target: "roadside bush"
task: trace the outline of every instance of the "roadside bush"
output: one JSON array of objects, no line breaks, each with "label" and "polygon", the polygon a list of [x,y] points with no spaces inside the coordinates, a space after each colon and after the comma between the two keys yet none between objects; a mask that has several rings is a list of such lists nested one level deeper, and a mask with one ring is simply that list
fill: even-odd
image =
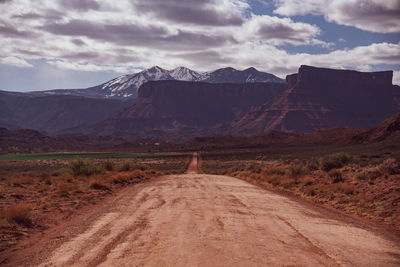
[{"label": "roadside bush", "polygon": [[268,174],[273,175],[278,175],[282,176],[286,174],[285,170],[281,168],[272,167],[268,169]]},{"label": "roadside bush", "polygon": [[58,185],[56,193],[60,196],[64,197],[68,197],[70,192],[71,192],[77,189],[77,186],[73,184],[69,183],[67,183],[63,182]]},{"label": "roadside bush", "polygon": [[358,180],[362,180],[375,179],[382,175],[382,174],[379,168],[371,168],[369,169],[365,169],[360,172],[356,175],[356,177]]},{"label": "roadside bush", "polygon": [[111,191],[111,188],[103,181],[100,178],[96,178],[96,179],[91,180],[89,185],[90,187],[90,188],[98,190]]},{"label": "roadside bush", "polygon": [[341,184],[339,184],[335,185],[334,190],[334,191],[348,195],[352,195],[354,193],[354,189],[351,185],[343,183]]},{"label": "roadside bush", "polygon": [[103,163],[102,165],[105,170],[110,171],[114,170],[114,163],[108,160],[108,161],[103,162]]},{"label": "roadside bush", "polygon": [[291,177],[298,177],[307,174],[307,171],[305,167],[302,163],[292,163],[288,169],[290,178]]},{"label": "roadside bush", "polygon": [[123,172],[130,171],[132,168],[131,164],[129,162],[125,162],[119,167],[119,171]]},{"label": "roadside bush", "polygon": [[249,162],[249,164],[248,162],[245,169],[248,170],[253,170],[258,168],[259,166],[259,165],[253,162]]},{"label": "roadside bush", "polygon": [[32,220],[30,216],[30,212],[31,210],[29,206],[25,204],[19,203],[21,204],[16,204],[8,207],[7,209],[6,207],[4,214],[5,214],[5,218],[10,222],[16,223],[21,225],[28,226],[28,227],[32,225]]},{"label": "roadside bush", "polygon": [[289,188],[295,185],[296,184],[296,180],[292,178],[285,178],[287,179],[283,179],[280,183],[284,188]]},{"label": "roadside bush", "polygon": [[379,169],[382,172],[390,175],[395,174],[399,174],[400,172],[400,162],[393,158],[389,158],[385,160],[384,160],[382,164],[380,164]]},{"label": "roadside bush", "polygon": [[78,176],[80,174],[81,166],[82,168],[85,164],[85,163],[82,159],[78,158],[69,162],[69,166],[72,171],[74,176]]},{"label": "roadside bush", "polygon": [[71,169],[74,176],[84,175],[89,176],[96,174],[103,173],[104,171],[104,169],[100,166],[94,166],[83,160],[79,158],[71,161],[69,164],[70,169]]},{"label": "roadside bush", "polygon": [[118,174],[117,176],[112,178],[112,182],[115,184],[129,184],[130,182],[130,176],[125,174]]},{"label": "roadside bush", "polygon": [[332,158],[340,162],[344,165],[350,162],[352,158],[351,156],[346,153],[342,152],[338,153],[336,153],[331,155]]},{"label": "roadside bush", "polygon": [[342,152],[340,153],[332,154],[332,155],[325,157],[321,158],[319,164],[320,162],[320,168],[325,171],[330,171],[331,169],[340,168],[342,167],[349,162],[350,162],[351,158],[352,157],[347,154]]},{"label": "roadside bush", "polygon": [[304,192],[306,195],[311,196],[315,196],[317,193],[317,187],[315,186],[309,186],[311,187],[307,187]]},{"label": "roadside bush", "polygon": [[302,182],[303,182],[305,186],[309,186],[313,184],[314,181],[313,180],[311,177],[308,177],[304,178]]},{"label": "roadside bush", "polygon": [[315,159],[314,159],[307,161],[305,168],[306,167],[309,171],[313,171],[318,169],[319,168],[319,164],[317,160]]},{"label": "roadside bush", "polygon": [[341,172],[336,170],[333,170],[328,173],[328,174],[331,179],[332,179],[332,183],[336,183],[343,182],[344,180],[342,176],[342,173]]}]

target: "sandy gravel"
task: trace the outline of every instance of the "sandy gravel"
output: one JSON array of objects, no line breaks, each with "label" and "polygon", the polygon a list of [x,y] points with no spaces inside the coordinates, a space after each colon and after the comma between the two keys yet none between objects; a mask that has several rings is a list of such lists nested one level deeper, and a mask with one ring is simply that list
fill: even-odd
[{"label": "sandy gravel", "polygon": [[166,176],[144,185],[139,189],[126,190],[97,216],[83,224],[79,234],[72,234],[53,249],[40,253],[46,256],[39,265],[44,266],[241,266],[400,266],[400,247],[398,241],[391,240],[378,233],[352,223],[338,215],[296,201],[231,177],[201,174],[197,174],[197,156],[196,154],[187,174]]}]

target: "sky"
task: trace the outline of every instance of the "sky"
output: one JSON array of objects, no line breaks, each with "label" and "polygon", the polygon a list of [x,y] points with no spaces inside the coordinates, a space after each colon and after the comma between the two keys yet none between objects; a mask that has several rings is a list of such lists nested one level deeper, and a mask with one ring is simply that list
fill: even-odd
[{"label": "sky", "polygon": [[84,88],[100,84],[121,75],[135,73],[155,65],[168,69],[184,66],[200,72],[210,71],[228,66],[240,69],[251,67],[285,78],[287,74],[295,73],[302,64],[322,67],[371,71],[394,70],[393,82],[400,85],[400,0],[194,0],[17,0],[0,0],[0,90],[19,91],[28,91],[67,88]]}]

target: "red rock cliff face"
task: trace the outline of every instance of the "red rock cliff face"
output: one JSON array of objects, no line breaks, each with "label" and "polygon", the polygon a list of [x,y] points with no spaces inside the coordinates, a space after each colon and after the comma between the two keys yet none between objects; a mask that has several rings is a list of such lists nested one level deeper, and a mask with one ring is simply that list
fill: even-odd
[{"label": "red rock cliff face", "polygon": [[333,127],[371,128],[400,110],[400,87],[392,85],[393,71],[375,72],[362,72],[346,70],[338,70],[312,67],[308,66],[301,66],[297,74],[290,75],[286,77],[288,87],[285,93],[271,104],[265,104],[254,109],[240,119],[232,124],[232,133],[237,134],[257,134],[273,130],[306,133]]},{"label": "red rock cliff face", "polygon": [[333,86],[344,86],[348,87],[365,86],[369,87],[372,86],[392,86],[393,71],[369,72],[363,72],[348,70],[339,70],[335,69],[319,68],[310,66],[302,65],[299,69],[297,80],[300,85],[304,85],[309,87],[310,85],[317,86],[324,86],[328,85]]},{"label": "red rock cliff face", "polygon": [[[285,90],[285,84],[279,83],[258,83],[236,84],[214,84],[195,82],[171,81],[153,81],[145,84],[139,89],[138,98],[132,106],[101,123],[96,126],[92,131],[103,134],[120,134],[125,135],[134,133],[144,137],[149,136],[162,138],[171,135],[198,135],[200,130],[205,130],[218,124],[229,123],[233,120],[242,116],[255,107],[276,98]],[[193,131],[188,134],[188,130]]]}]

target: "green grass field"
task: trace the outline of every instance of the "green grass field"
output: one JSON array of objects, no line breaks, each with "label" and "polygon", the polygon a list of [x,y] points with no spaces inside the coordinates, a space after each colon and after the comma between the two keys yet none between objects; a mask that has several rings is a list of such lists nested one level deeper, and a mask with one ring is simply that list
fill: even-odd
[{"label": "green grass field", "polygon": [[62,159],[85,158],[97,159],[100,158],[127,158],[148,157],[166,157],[175,156],[179,154],[173,153],[146,153],[148,154],[142,153],[46,153],[44,154],[16,154],[0,155],[0,160],[47,160]]}]

